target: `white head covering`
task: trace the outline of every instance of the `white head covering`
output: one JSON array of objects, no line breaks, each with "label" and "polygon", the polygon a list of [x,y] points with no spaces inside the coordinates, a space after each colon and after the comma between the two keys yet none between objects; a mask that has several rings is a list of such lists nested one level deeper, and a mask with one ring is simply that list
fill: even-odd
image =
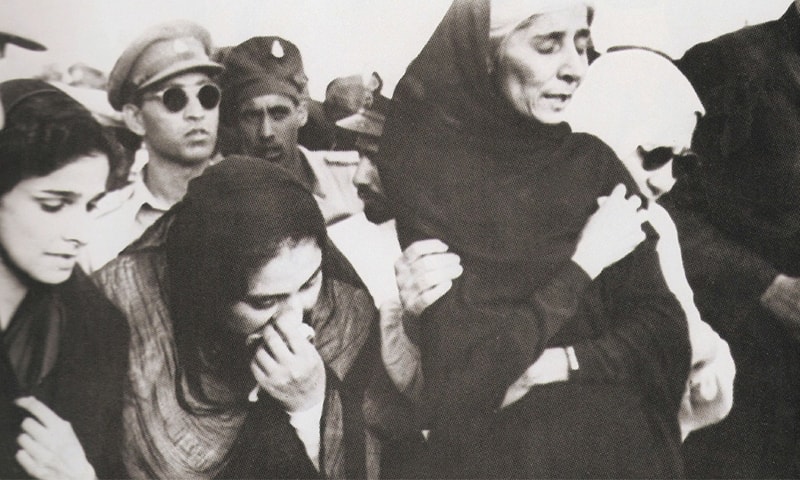
[{"label": "white head covering", "polygon": [[687,119],[704,113],[704,108],[690,83],[666,56],[650,50],[634,48],[605,53],[591,64],[565,113],[565,118],[574,131],[590,133],[598,137],[619,154],[630,151],[644,140],[659,138],[663,146],[674,145],[685,137]]},{"label": "white head covering", "polygon": [[577,6],[585,6],[589,9],[593,10],[593,2],[589,0],[491,0],[490,7],[490,37],[495,44],[510,33],[521,23],[534,15],[563,10]]}]

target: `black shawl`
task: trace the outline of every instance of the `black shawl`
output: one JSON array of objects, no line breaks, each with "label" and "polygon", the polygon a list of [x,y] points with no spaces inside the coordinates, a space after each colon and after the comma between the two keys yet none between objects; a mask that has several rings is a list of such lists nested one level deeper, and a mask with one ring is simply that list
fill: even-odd
[{"label": "black shawl", "polygon": [[[489,35],[489,0],[456,0],[430,39],[397,86],[381,144],[378,166],[387,194],[395,206],[402,245],[423,238],[439,238],[461,255],[464,272],[448,294],[426,311],[422,319],[422,354],[426,385],[419,426],[431,429],[434,476],[656,476],[681,474],[676,415],[690,360],[685,318],[661,276],[654,250],[655,235],[592,283],[570,260],[579,234],[596,205],[596,197],[608,194],[616,183],[625,183],[630,192],[638,191],[628,173],[607,146],[591,135],[571,133],[567,124],[545,125],[517,114],[496,91],[491,74],[492,50]],[[612,387],[580,389],[575,385],[550,389],[534,389],[528,396],[544,395],[542,399],[522,403],[511,422],[496,413],[506,388],[547,348],[553,345],[575,345],[586,381],[612,382]],[[566,457],[576,450],[612,445],[617,438],[626,443],[582,462]],[[619,405],[641,396],[652,425],[645,425]],[[561,442],[547,442],[551,435],[584,425],[604,410],[603,421]],[[545,405],[564,405],[567,411],[557,417]],[[549,419],[540,430],[525,420],[532,418]],[[623,451],[638,443],[644,452]]]},{"label": "black shawl", "polygon": [[[13,404],[14,399],[26,395],[35,396],[71,425],[89,461],[99,478],[120,478],[125,476],[121,458],[121,441],[123,385],[127,369],[128,331],[121,314],[97,289],[80,269],[76,268],[70,279],[57,286],[36,285],[36,293],[29,294],[20,310],[15,316],[14,322],[34,322],[40,325],[58,322],[57,360],[45,370],[36,367],[29,373],[39,373],[27,382],[20,381],[4,346],[0,344],[0,478],[28,478],[13,456],[19,448],[15,440],[20,433],[20,424],[28,414]],[[34,335],[28,339],[33,342],[37,340]]]}]

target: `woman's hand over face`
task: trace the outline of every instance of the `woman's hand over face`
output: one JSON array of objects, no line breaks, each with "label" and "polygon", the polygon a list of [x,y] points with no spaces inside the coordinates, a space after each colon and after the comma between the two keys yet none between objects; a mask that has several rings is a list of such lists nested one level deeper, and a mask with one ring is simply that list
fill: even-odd
[{"label": "woman's hand over face", "polygon": [[15,458],[30,476],[39,479],[62,479],[79,480],[96,478],[93,467],[88,463],[83,449],[72,428],[71,424],[60,417],[42,402],[33,397],[23,397],[14,402],[32,415],[22,422],[22,432],[17,440],[20,447]]},{"label": "woman's hand over face", "polygon": [[260,387],[283,405],[285,410],[290,413],[305,410],[318,404],[324,400],[326,380],[326,374],[324,364],[313,343],[313,329],[302,322],[302,309],[290,309],[280,313],[276,319],[265,327],[263,333],[264,345],[258,348],[250,366],[253,374]]},{"label": "woman's hand over face", "polygon": [[588,220],[581,233],[572,260],[587,272],[592,279],[596,278],[603,270],[631,253],[646,237],[641,224],[647,221],[647,210],[640,210],[641,200],[636,194],[626,198],[626,189],[624,185],[618,184],[609,196],[598,198],[598,209]]}]

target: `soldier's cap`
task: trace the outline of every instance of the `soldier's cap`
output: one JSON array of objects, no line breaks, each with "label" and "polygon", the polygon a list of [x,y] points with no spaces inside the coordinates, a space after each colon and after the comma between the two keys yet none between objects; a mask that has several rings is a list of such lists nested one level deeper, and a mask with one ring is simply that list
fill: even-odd
[{"label": "soldier's cap", "polygon": [[340,120],[336,122],[337,126],[343,129],[357,133],[362,135],[366,135],[378,138],[382,135],[385,121],[385,115],[374,109],[362,108],[356,113]]},{"label": "soldier's cap", "polygon": [[179,20],[156,25],[148,29],[128,46],[117,61],[109,76],[108,89],[108,99],[113,108],[120,111],[125,103],[130,103],[138,92],[161,81],[178,74],[193,71],[203,71],[213,76],[224,70],[223,66],[209,58],[212,48],[210,33],[201,26],[185,20]]},{"label": "soldier's cap", "polygon": [[376,71],[368,75],[353,75],[342,77],[337,77],[328,84],[323,105],[327,116],[333,121],[337,121],[354,114],[365,108],[371,108],[379,96],[383,82]]},{"label": "soldier's cap", "polygon": [[308,79],[305,73],[300,52],[296,45],[282,38],[273,36],[254,37],[232,48],[224,57],[225,72],[220,76],[220,82],[223,92],[221,111],[224,119],[230,120],[244,101],[263,95],[274,94],[283,94],[297,103],[308,98]]},{"label": "soldier's cap", "polygon": [[33,40],[8,32],[0,31],[0,56],[1,58],[7,44],[13,44],[25,49],[36,51],[45,51],[47,47]]}]

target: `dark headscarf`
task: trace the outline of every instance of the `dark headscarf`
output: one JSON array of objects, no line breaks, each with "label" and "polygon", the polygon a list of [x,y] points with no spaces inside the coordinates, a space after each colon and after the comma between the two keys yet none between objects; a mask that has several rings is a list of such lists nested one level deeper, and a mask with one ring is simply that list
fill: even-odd
[{"label": "dark headscarf", "polygon": [[[554,239],[576,236],[592,205],[573,195],[582,190],[593,196],[599,189],[608,193],[613,186],[607,173],[588,179],[586,175],[573,175],[574,190],[553,192],[550,198],[542,199],[543,184],[582,161],[595,170],[607,169],[609,155],[603,145],[585,136],[571,135],[567,124],[546,125],[517,113],[495,86],[492,74],[495,47],[490,37],[490,0],[456,0],[420,54],[412,63],[396,89],[377,160],[382,180],[398,216],[402,243],[407,244],[417,238],[438,237],[460,252],[501,261],[520,261],[529,257],[533,247],[552,245]],[[604,160],[588,160],[599,149]],[[563,257],[572,246],[552,254]],[[587,180],[591,180],[592,188],[582,188]]]},{"label": "dark headscarf", "polygon": [[[252,378],[248,367],[252,354],[243,348],[244,337],[226,329],[223,320],[229,307],[246,292],[248,276],[276,255],[283,241],[313,238],[323,251],[323,285],[339,282],[363,289],[363,284],[348,262],[329,242],[323,217],[311,193],[290,174],[278,166],[251,157],[231,156],[192,181],[182,202],[174,210],[166,241],[167,270],[171,289],[171,311],[175,328],[176,346],[190,386],[203,401],[209,400],[198,384],[200,373],[209,373],[227,382],[235,390],[252,387]],[[357,354],[342,351],[335,354],[344,357]],[[325,286],[320,296],[324,298],[327,292]],[[313,323],[312,318],[305,318],[306,323]],[[330,316],[338,319],[339,311]]]},{"label": "dark headscarf", "polygon": [[[255,406],[246,399],[255,382],[248,368],[253,352],[247,350],[244,337],[225,328],[225,309],[246,287],[245,278],[275,255],[282,239],[315,237],[322,250],[322,286],[317,303],[302,319],[315,329],[315,346],[326,366],[327,387],[322,426],[320,469],[327,478],[361,477],[364,466],[363,432],[358,429],[359,421],[347,418],[360,412],[360,396],[377,364],[377,318],[373,301],[351,265],[328,239],[323,218],[313,197],[291,174],[271,163],[250,157],[230,156],[190,182],[186,196],[100,273],[100,283],[109,286],[107,294],[125,307],[132,323],[135,348],[154,349],[134,362],[131,375],[136,394],[129,395],[127,440],[135,445],[125,459],[128,468],[151,477],[221,476],[227,478],[254,478],[265,475],[280,478],[309,478],[316,474],[280,403],[262,392]],[[196,451],[188,455],[182,442],[175,443],[175,428],[192,441]]]},{"label": "dark headscarf", "polygon": [[[438,475],[488,475],[487,433],[506,390],[549,346],[576,343],[611,320],[604,317],[614,304],[600,304],[599,288],[583,293],[572,290],[586,277],[564,274],[579,268],[570,261],[581,231],[597,205],[597,197],[609,194],[616,184],[625,183],[630,193],[638,190],[610,148],[591,135],[571,133],[567,124],[545,124],[519,114],[497,90],[492,72],[497,40],[490,37],[490,0],[456,0],[396,88],[377,160],[381,179],[396,210],[401,245],[423,238],[439,238],[461,255],[464,272],[446,295],[425,311],[421,323],[421,345],[425,384],[422,406],[422,427],[432,429],[431,444],[447,445],[436,456],[443,466]],[[603,305],[595,317],[586,306],[580,316],[566,318],[570,308],[543,308],[539,297],[563,291],[563,297],[580,305]],[[646,242],[637,271],[649,279],[657,273],[652,242]],[[660,302],[666,289],[659,279],[650,294]],[[666,298],[670,314],[679,315],[674,299]],[[662,307],[654,301],[653,312]]]}]

